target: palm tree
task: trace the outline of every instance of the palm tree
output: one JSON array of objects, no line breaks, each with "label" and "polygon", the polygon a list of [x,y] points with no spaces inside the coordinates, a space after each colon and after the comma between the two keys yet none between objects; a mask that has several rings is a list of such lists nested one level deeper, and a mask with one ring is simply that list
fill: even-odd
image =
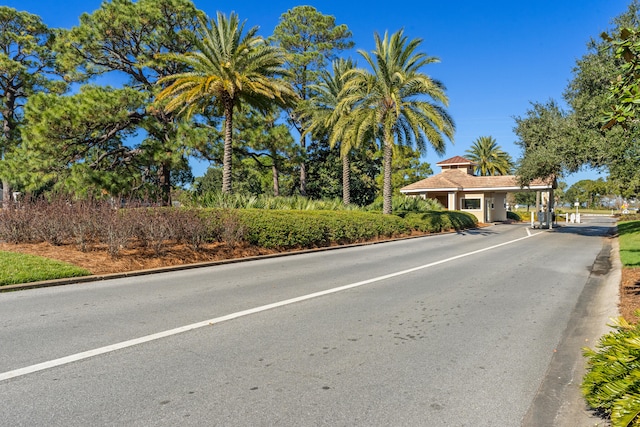
[{"label": "palm tree", "polygon": [[438,154],[445,152],[445,137],[452,141],[455,128],[454,122],[444,108],[449,103],[443,85],[420,71],[423,66],[439,60],[416,51],[422,41],[418,39],[408,40],[402,29],[389,37],[386,31],[382,40],[376,32],[374,36],[376,48],[371,55],[363,51],[359,51],[371,68],[372,72],[362,69],[355,69],[346,73],[346,80],[338,110],[343,111],[350,110],[349,114],[341,115],[331,136],[332,141],[352,141],[356,146],[365,141],[379,140],[382,146],[384,175],[383,184],[383,214],[392,213],[392,185],[391,180],[393,148],[395,144],[408,145],[414,143],[420,152],[424,153],[428,142]]},{"label": "palm tree", "polygon": [[510,174],[513,168],[513,162],[511,156],[500,148],[497,144],[495,139],[490,136],[482,136],[475,140],[472,147],[466,151],[467,158],[477,163],[475,174],[482,176],[505,175]]},{"label": "palm tree", "polygon": [[[310,119],[310,124],[302,136],[316,132],[322,132],[328,135],[335,131],[337,122],[341,116],[348,114],[348,110],[342,111],[337,108],[340,103],[345,83],[349,78],[348,72],[356,67],[351,59],[340,59],[332,61],[332,73],[326,70],[321,71],[319,78],[319,83],[308,88],[315,94],[301,114],[302,119]],[[349,140],[338,141],[330,138],[330,145],[333,149],[338,143],[340,147],[340,155],[342,162],[342,173],[343,203],[346,205],[350,204],[350,168],[349,153],[354,146]]]},{"label": "palm tree", "polygon": [[262,110],[275,103],[287,105],[295,99],[294,91],[288,83],[278,77],[287,73],[282,66],[285,61],[286,54],[281,48],[268,45],[262,37],[257,35],[258,27],[253,27],[244,33],[245,22],[240,23],[237,14],[233,13],[228,18],[218,11],[217,22],[211,19],[208,26],[203,20],[193,35],[194,51],[183,54],[169,54],[165,57],[184,63],[190,71],[175,74],[158,80],[160,84],[172,83],[163,89],[156,97],[157,101],[169,100],[164,107],[168,111],[173,111],[178,109],[188,117],[197,112],[202,112],[209,106],[213,105],[224,114],[224,145],[222,193],[231,193],[231,174],[233,111],[243,102]]}]

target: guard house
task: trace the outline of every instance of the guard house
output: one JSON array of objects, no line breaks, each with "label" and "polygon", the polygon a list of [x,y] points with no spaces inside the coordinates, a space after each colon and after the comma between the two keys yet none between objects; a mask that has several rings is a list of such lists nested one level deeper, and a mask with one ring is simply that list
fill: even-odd
[{"label": "guard house", "polygon": [[532,181],[529,186],[524,188],[519,185],[516,177],[512,175],[498,176],[474,176],[474,168],[477,164],[461,156],[457,156],[437,163],[442,169],[441,173],[403,187],[400,192],[406,195],[435,199],[448,210],[457,210],[469,212],[477,217],[479,222],[487,223],[507,220],[507,213],[506,198],[508,192],[535,191],[540,192],[541,206],[536,210],[549,211],[553,209],[553,190],[556,185],[554,179]]}]

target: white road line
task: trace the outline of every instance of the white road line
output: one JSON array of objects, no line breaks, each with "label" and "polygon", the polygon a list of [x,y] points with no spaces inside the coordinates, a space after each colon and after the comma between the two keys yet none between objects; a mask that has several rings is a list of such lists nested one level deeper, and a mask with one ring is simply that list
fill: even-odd
[{"label": "white road line", "polygon": [[445,259],[427,264],[377,277],[343,286],[334,288],[249,309],[169,330],[122,342],[75,354],[41,363],[10,371],[0,373],[0,381],[2,381],[55,367],[64,365],[103,354],[190,331],[272,309],[355,288],[369,284],[404,275],[466,257],[498,248],[507,245],[541,234],[541,232],[532,234],[527,229],[528,235],[520,238],[485,248],[469,252]]}]

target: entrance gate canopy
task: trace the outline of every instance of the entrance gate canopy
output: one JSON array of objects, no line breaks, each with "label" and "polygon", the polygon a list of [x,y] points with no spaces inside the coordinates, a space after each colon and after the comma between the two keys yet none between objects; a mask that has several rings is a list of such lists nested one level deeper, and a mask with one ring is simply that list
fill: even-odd
[{"label": "entrance gate canopy", "polygon": [[442,169],[441,173],[403,187],[400,192],[405,195],[425,198],[436,199],[448,210],[455,210],[466,211],[475,215],[479,222],[507,221],[506,198],[507,193],[526,191],[541,191],[543,210],[551,210],[553,206],[553,190],[556,186],[555,179],[541,180],[534,180],[526,187],[521,187],[516,176],[511,175],[495,176],[474,176],[474,169],[477,164],[463,157],[457,156],[437,163]]}]

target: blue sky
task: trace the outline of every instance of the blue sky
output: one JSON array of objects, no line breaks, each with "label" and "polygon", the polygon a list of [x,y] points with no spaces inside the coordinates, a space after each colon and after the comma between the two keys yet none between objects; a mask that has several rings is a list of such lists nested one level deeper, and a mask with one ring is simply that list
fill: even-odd
[{"label": "blue sky", "polygon": [[[524,116],[532,101],[543,102],[552,99],[562,102],[562,94],[571,78],[576,61],[587,52],[586,43],[611,27],[611,20],[626,11],[630,0],[585,0],[455,1],[407,0],[398,3],[369,0],[334,1],[232,0],[221,1],[195,0],[195,5],[212,17],[218,10],[228,14],[234,10],[250,26],[259,26],[261,35],[270,36],[282,13],[298,5],[310,4],[323,13],[335,16],[337,23],[348,25],[357,47],[347,54],[364,64],[355,50],[360,49],[370,51],[373,47],[373,33],[396,32],[403,27],[409,38],[423,38],[422,51],[440,59],[440,63],[427,66],[423,71],[445,83],[450,102],[449,111],[455,120],[457,129],[453,145],[449,144],[442,159],[431,150],[425,157],[436,173],[440,170],[434,165],[441,160],[464,153],[479,136],[492,136],[515,160],[522,155],[514,143],[517,139],[513,131],[514,117]],[[80,14],[98,9],[102,0],[3,0],[4,5],[39,15],[48,26],[69,28],[77,24]],[[595,171],[584,171],[565,178],[569,185],[580,179],[598,179]],[[196,176],[203,174],[204,165],[193,168]]]}]

